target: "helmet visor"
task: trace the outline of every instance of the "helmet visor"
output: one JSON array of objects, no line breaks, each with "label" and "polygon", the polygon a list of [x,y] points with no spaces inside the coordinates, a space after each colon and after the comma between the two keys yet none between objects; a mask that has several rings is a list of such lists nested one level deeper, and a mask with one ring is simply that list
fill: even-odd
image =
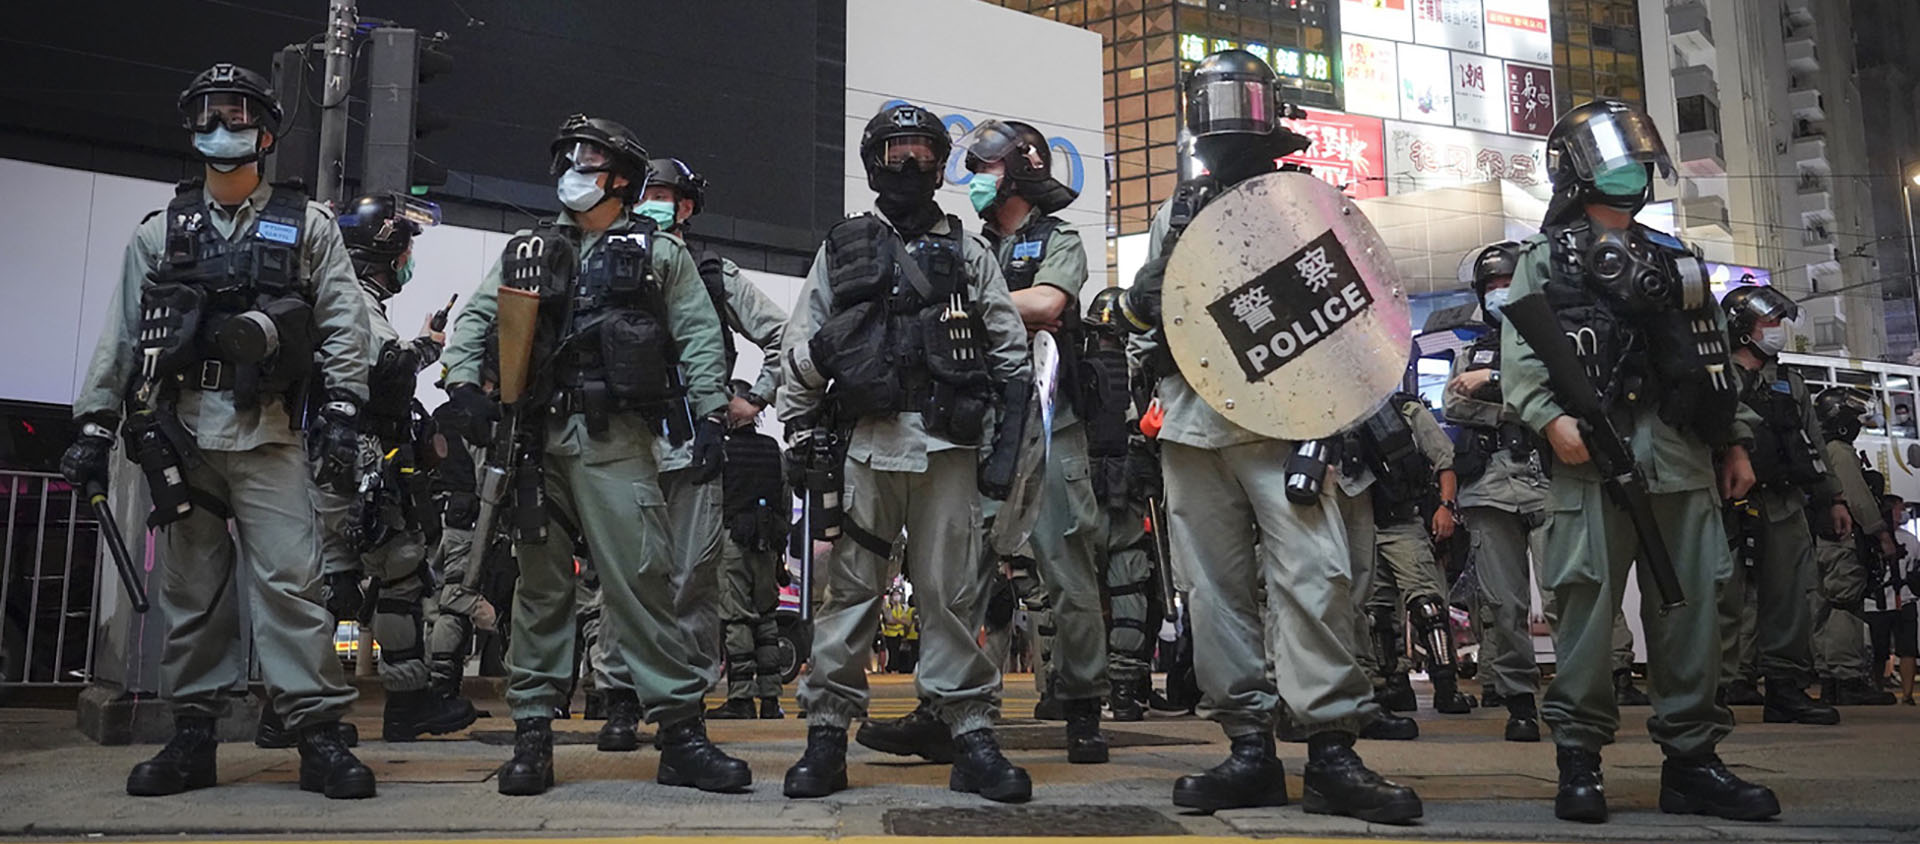
[{"label": "helmet visor", "polygon": [[1019,139],[1011,127],[995,119],[989,119],[977,125],[958,140],[955,144],[965,150],[972,156],[986,162],[1001,161],[1021,145]]},{"label": "helmet visor", "polygon": [[575,141],[569,145],[562,145],[556,152],[551,168],[551,175],[557,175],[569,169],[590,173],[612,169],[614,157],[609,149],[600,144],[587,141]]},{"label": "helmet visor", "polygon": [[183,104],[182,110],[185,127],[194,132],[210,132],[217,126],[223,126],[231,132],[264,126],[270,115],[264,105],[240,92],[206,92],[193,97]]},{"label": "helmet visor", "polygon": [[1230,132],[1269,134],[1276,126],[1276,100],[1272,89],[1268,84],[1254,80],[1217,80],[1201,83],[1189,91],[1187,106],[1187,127],[1194,137]]},{"label": "helmet visor", "polygon": [[1797,319],[1799,315],[1799,308],[1792,300],[1775,288],[1765,286],[1755,285],[1753,291],[1745,301],[1745,307],[1755,318],[1757,322],[1780,321],[1789,321]]},{"label": "helmet visor", "polygon": [[908,135],[885,139],[881,148],[878,163],[885,168],[893,170],[904,170],[911,164],[916,170],[929,171],[941,166],[933,139],[917,135]]},{"label": "helmet visor", "polygon": [[1677,176],[1658,132],[1649,116],[1637,110],[1619,110],[1597,115],[1579,126],[1567,139],[1566,151],[1575,172],[1581,179],[1590,182],[1602,174],[1629,166],[1651,164],[1656,166],[1661,177],[1671,184],[1677,182]]}]

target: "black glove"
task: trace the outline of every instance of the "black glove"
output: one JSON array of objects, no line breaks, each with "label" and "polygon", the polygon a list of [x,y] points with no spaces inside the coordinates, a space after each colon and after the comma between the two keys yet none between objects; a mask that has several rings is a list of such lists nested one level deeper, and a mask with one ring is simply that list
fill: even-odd
[{"label": "black glove", "polygon": [[329,390],[328,401],[320,411],[320,418],[309,435],[310,458],[314,465],[314,480],[322,486],[344,495],[354,494],[361,453],[358,429],[359,401],[349,393]]},{"label": "black glove", "polygon": [[85,423],[82,428],[82,432],[63,454],[60,463],[60,473],[76,487],[85,488],[90,484],[107,485],[109,470],[109,459],[114,443],[111,433],[105,428],[95,423]]},{"label": "black glove", "polygon": [[690,476],[693,483],[700,484],[711,482],[720,476],[724,462],[724,439],[725,425],[722,417],[708,416],[696,423],[691,447],[692,459]]},{"label": "black glove", "polygon": [[783,453],[783,463],[786,483],[789,488],[796,491],[806,490],[807,478],[811,461],[814,431],[810,429],[790,429],[791,436]]},{"label": "black glove", "polygon": [[1031,399],[1032,383],[1024,378],[1003,383],[1000,416],[990,449],[978,471],[977,486],[982,495],[994,500],[1004,501],[1010,493],[1018,470],[1019,452],[1026,433],[1028,403]]},{"label": "black glove", "polygon": [[1136,276],[1133,284],[1122,299],[1123,313],[1127,320],[1129,328],[1137,332],[1143,332],[1159,325],[1161,320],[1161,305],[1164,277],[1169,257],[1164,253],[1159,257],[1153,258],[1142,265]]},{"label": "black glove", "polygon": [[470,443],[481,445],[491,443],[493,423],[501,417],[499,403],[483,391],[478,385],[470,383],[458,383],[446,387],[449,408],[444,420],[450,429]]},{"label": "black glove", "polygon": [[359,616],[364,603],[364,595],[361,588],[361,573],[357,571],[331,572],[322,577],[322,599],[327,609],[333,616],[336,622],[355,619]]}]

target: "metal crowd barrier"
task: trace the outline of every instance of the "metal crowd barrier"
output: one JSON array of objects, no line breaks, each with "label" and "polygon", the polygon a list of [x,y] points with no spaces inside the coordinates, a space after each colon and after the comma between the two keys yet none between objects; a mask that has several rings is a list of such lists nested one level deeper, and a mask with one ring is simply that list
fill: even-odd
[{"label": "metal crowd barrier", "polygon": [[7,504],[0,523],[5,548],[0,551],[0,694],[8,687],[85,686],[94,666],[94,620],[99,610],[96,585],[101,548],[98,524],[89,507],[83,506],[80,494],[57,474],[0,469],[0,494]]}]

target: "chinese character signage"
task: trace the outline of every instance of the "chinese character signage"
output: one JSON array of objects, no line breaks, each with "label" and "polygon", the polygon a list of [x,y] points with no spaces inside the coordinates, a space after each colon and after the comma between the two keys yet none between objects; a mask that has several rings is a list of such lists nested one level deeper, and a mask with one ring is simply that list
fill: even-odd
[{"label": "chinese character signage", "polygon": [[1552,43],[1548,22],[1550,13],[1548,0],[1483,0],[1484,12],[1486,52],[1492,55],[1516,60],[1550,65],[1552,61]]},{"label": "chinese character signage", "polygon": [[1259,381],[1284,366],[1371,307],[1373,296],[1334,232],[1329,230],[1251,280],[1206,307],[1250,383]]},{"label": "chinese character signage", "polygon": [[1546,137],[1555,123],[1555,111],[1551,68],[1523,64],[1508,61],[1505,65],[1508,128],[1512,133]]},{"label": "chinese character signage", "polygon": [[1454,123],[1461,128],[1483,131],[1502,132],[1507,129],[1507,114],[1502,61],[1485,56],[1460,52],[1449,53],[1453,93]]},{"label": "chinese character signage", "polygon": [[1179,57],[1182,62],[1197,63],[1213,52],[1231,49],[1244,49],[1266,62],[1280,76],[1331,82],[1332,74],[1331,61],[1325,54],[1286,47],[1271,47],[1255,42],[1242,43],[1227,39],[1189,33],[1178,36]]},{"label": "chinese character signage", "polygon": [[1454,121],[1453,87],[1450,79],[1448,50],[1402,43],[1398,45],[1399,103],[1401,119],[1440,125],[1452,125]]},{"label": "chinese character signage", "polygon": [[1412,0],[1414,40],[1418,43],[1474,52],[1484,52],[1481,0]]},{"label": "chinese character signage", "polygon": [[1410,14],[1410,4],[1415,0],[1340,0],[1340,28],[1343,33],[1374,36],[1394,41],[1413,42],[1413,23]]},{"label": "chinese character signage", "polygon": [[1288,127],[1314,142],[1307,151],[1288,157],[1284,161],[1309,167],[1314,175],[1337,187],[1356,200],[1386,195],[1383,125],[1379,119],[1317,110],[1309,112],[1306,119],[1287,121]]},{"label": "chinese character signage", "polygon": [[1545,143],[1537,139],[1391,121],[1385,123],[1388,194],[1400,194],[1494,180],[1509,181],[1537,198],[1548,199],[1552,193],[1544,169]]},{"label": "chinese character signage", "polygon": [[1342,38],[1342,75],[1345,111],[1391,118],[1399,117],[1399,99],[1395,44],[1384,40],[1348,35]]}]

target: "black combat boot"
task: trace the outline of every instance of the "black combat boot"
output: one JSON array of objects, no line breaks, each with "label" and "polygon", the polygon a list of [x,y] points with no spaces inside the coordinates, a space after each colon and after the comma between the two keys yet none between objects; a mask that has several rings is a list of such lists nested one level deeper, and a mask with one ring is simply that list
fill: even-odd
[{"label": "black combat boot", "polygon": [[1538,742],[1541,738],[1535,697],[1531,694],[1518,694],[1504,698],[1508,712],[1504,738],[1507,742]]},{"label": "black combat boot", "polygon": [[1340,731],[1322,731],[1309,739],[1309,760],[1304,774],[1303,809],[1308,813],[1350,816],[1373,823],[1406,824],[1423,815],[1423,803],[1414,791],[1384,778],[1367,768],[1352,748],[1355,738],[1354,734]]},{"label": "black combat boot", "polygon": [[1814,700],[1806,694],[1801,684],[1783,677],[1769,676],[1765,682],[1763,720],[1768,723],[1796,723],[1816,725],[1837,725],[1840,721],[1840,714],[1830,703]]},{"label": "black combat boot", "polygon": [[1417,710],[1417,700],[1408,675],[1402,671],[1386,675],[1386,685],[1376,692],[1376,700],[1383,707],[1392,712],[1413,712]]},{"label": "black combat boot", "polygon": [[515,720],[516,730],[513,756],[497,770],[497,789],[502,795],[524,796],[539,795],[554,785],[551,720],[546,718],[525,718]]},{"label": "black combat boot", "polygon": [[785,714],[778,696],[768,696],[760,699],[758,718],[763,719],[783,719]]},{"label": "black combat boot", "polygon": [[846,761],[847,738],[846,729],[828,726],[811,726],[808,731],[807,744],[802,756],[786,773],[783,785],[783,795],[789,798],[814,798],[826,796],[848,788]]},{"label": "black combat boot", "polygon": [[[1745,678],[1740,678],[1732,681],[1725,688],[1725,704],[1730,705],[1746,706],[1751,705],[1764,705],[1768,702],[1755,683]],[[1770,689],[1773,684],[1770,680],[1767,685]],[[1804,689],[1800,690],[1804,697]]]},{"label": "black combat boot", "polygon": [[1100,728],[1100,701],[1096,698],[1065,700],[1067,752],[1069,762],[1076,764],[1093,764],[1106,763],[1109,759],[1109,745]]},{"label": "black combat boot", "polygon": [[1148,681],[1144,678],[1128,680],[1113,680],[1111,686],[1109,704],[1113,719],[1117,722],[1138,722],[1144,720]]},{"label": "black combat boot", "polygon": [[1646,694],[1636,687],[1631,670],[1622,668],[1614,672],[1616,706],[1645,706],[1650,705],[1650,700]]},{"label": "black combat boot", "polygon": [[662,785],[695,787],[703,791],[733,793],[745,791],[752,781],[750,769],[745,761],[727,755],[708,739],[703,719],[697,715],[660,727],[658,743],[661,752],[657,780]]},{"label": "black combat boot", "polygon": [[339,731],[332,721],[308,726],[300,730],[300,745],[299,786],[302,790],[321,793],[331,799],[356,799],[373,797],[376,792],[375,778],[371,770],[359,761],[341,739]]},{"label": "black combat boot", "polygon": [[1831,703],[1837,706],[1890,706],[1897,702],[1896,696],[1890,692],[1878,689],[1865,677],[1834,681],[1837,688]]},{"label": "black combat boot", "polygon": [[607,705],[605,692],[599,689],[589,689],[585,695],[585,702],[583,720],[602,720],[606,718]]},{"label": "black combat boot", "polygon": [[[268,749],[287,749],[297,747],[299,738],[297,732],[286,728],[271,704],[267,703],[263,706],[254,741],[257,747]],[[349,748],[357,747],[359,743],[358,729],[351,723],[343,721],[332,722],[339,738]]]},{"label": "black combat boot", "polygon": [[217,741],[214,717],[181,715],[175,717],[175,733],[166,745],[153,757],[136,765],[129,774],[126,786],[127,794],[135,796],[161,796],[177,794],[189,790],[214,786],[217,781],[216,761]]},{"label": "black combat boot", "polygon": [[596,749],[605,752],[629,752],[639,748],[638,729],[640,718],[640,709],[636,691],[632,689],[611,689],[606,692],[606,719],[597,736]]},{"label": "black combat boot", "polygon": [[933,713],[930,703],[923,699],[912,713],[897,719],[867,719],[855,735],[856,742],[865,747],[896,756],[918,756],[929,761],[941,764],[950,764],[955,760],[950,727]]},{"label": "black combat boot", "polygon": [[1221,763],[1206,771],[1180,777],[1174,785],[1172,801],[1175,805],[1208,813],[1223,809],[1282,806],[1288,803],[1283,763],[1277,757],[1272,738],[1258,733],[1232,737],[1230,755]]},{"label": "black combat boot", "polygon": [[[1377,718],[1362,728],[1358,733],[1359,737],[1371,740],[1406,741],[1418,739],[1419,735],[1418,723],[1414,719],[1388,711],[1383,708]],[[1308,737],[1302,736],[1299,741],[1305,742]]]},{"label": "black combat boot", "polygon": [[1556,758],[1559,774],[1558,789],[1554,804],[1555,816],[1560,819],[1588,823],[1605,823],[1608,815],[1599,753],[1575,747],[1561,746],[1556,748]]},{"label": "black combat boot", "polygon": [[1435,711],[1445,714],[1468,714],[1473,710],[1475,702],[1471,696],[1459,691],[1457,682],[1456,669],[1449,667],[1435,667],[1429,670],[1429,678],[1433,688],[1433,706]]},{"label": "black combat boot", "polygon": [[467,728],[479,717],[471,702],[463,698],[443,698],[429,688],[410,691],[387,691],[383,714],[383,727],[382,740],[388,742],[413,742],[422,734],[442,735]]},{"label": "black combat boot", "polygon": [[1492,683],[1484,683],[1482,689],[1482,693],[1479,705],[1483,708],[1497,708],[1505,706],[1505,700]]},{"label": "black combat boot", "polygon": [[1777,816],[1780,811],[1778,800],[1770,788],[1742,780],[1727,769],[1716,754],[1708,753],[1688,757],[1668,756],[1663,765],[1659,801],[1661,811],[1672,814],[1703,814],[1730,820],[1758,821]]},{"label": "black combat boot", "polygon": [[722,704],[707,710],[706,718],[716,720],[750,720],[758,717],[753,700],[746,698],[729,698]]},{"label": "black combat boot", "polygon": [[954,757],[949,784],[951,790],[964,793],[976,793],[990,800],[1006,803],[1021,803],[1031,799],[1032,785],[1027,772],[1008,761],[1001,752],[991,728],[981,728],[953,737]]},{"label": "black combat boot", "polygon": [[1062,700],[1053,693],[1050,685],[1047,690],[1042,693],[1033,710],[1033,718],[1037,720],[1050,721],[1066,721],[1066,716]]}]

